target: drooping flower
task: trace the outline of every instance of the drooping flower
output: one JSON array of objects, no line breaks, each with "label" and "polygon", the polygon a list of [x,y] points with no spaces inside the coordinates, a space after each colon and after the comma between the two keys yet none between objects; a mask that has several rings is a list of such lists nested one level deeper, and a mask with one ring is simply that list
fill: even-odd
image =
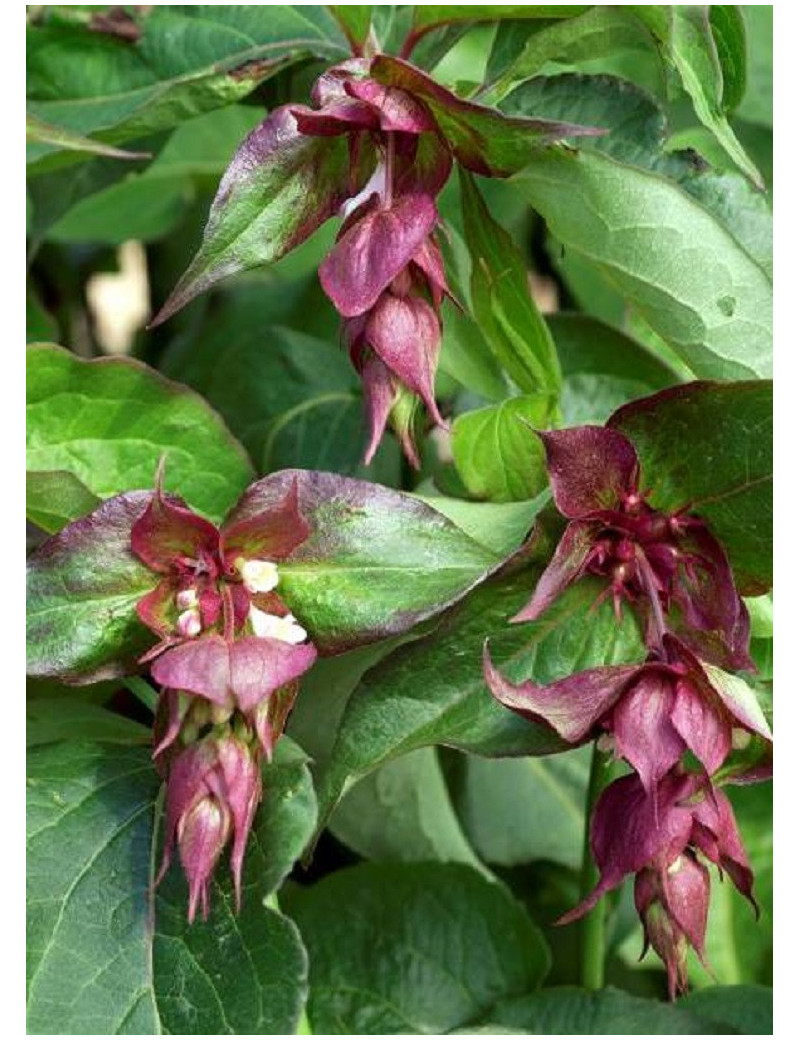
[{"label": "drooping flower", "polygon": [[189,885],[188,920],[192,923],[199,907],[204,918],[208,917],[210,880],[224,847],[231,841],[231,866],[237,910],[241,901],[241,877],[245,848],[262,792],[260,765],[260,750],[229,730],[221,736],[213,734],[182,749],[170,764],[166,792],[164,853],[157,883],[161,880],[169,867],[176,844]]},{"label": "drooping flower", "polygon": [[433,385],[441,341],[441,303],[448,290],[441,255],[432,233],[438,219],[434,205],[425,195],[402,196],[384,207],[376,194],[345,224],[336,246],[319,268],[324,289],[344,318],[344,335],[353,365],[363,379],[369,438],[365,461],[371,461],[390,416],[405,452],[413,465],[420,465],[402,399],[422,400],[435,424],[444,425],[435,398]]},{"label": "drooping flower", "polygon": [[[666,963],[671,996],[686,986],[686,954],[691,945],[704,963],[704,943],[708,903],[708,879],[703,858],[728,875],[736,887],[757,909],[753,894],[753,874],[739,835],[730,802],[720,790],[711,788],[703,777],[675,769],[661,780],[654,795],[648,792],[634,774],[615,781],[603,791],[594,810],[591,823],[591,847],[601,875],[597,886],[580,905],[561,918],[559,923],[570,923],[589,911],[605,893],[617,887],[628,874],[636,874],[635,897],[647,940]],[[653,813],[653,797],[657,804],[657,813]]]},{"label": "drooping flower", "polygon": [[551,726],[567,742],[578,745],[605,733],[612,735],[616,753],[635,769],[645,790],[653,796],[656,786],[689,750],[698,760],[709,777],[720,768],[731,750],[734,731],[743,730],[771,741],[770,730],[753,691],[744,681],[702,664],[680,640],[668,634],[663,637],[667,660],[650,660],[642,664],[599,667],[580,672],[544,686],[528,680],[518,685],[511,684],[492,664],[487,646],[484,652],[484,674],[490,690],[498,701],[527,719]]},{"label": "drooping flower", "polygon": [[317,653],[277,592],[280,581],[279,563],[307,538],[310,530],[299,509],[297,487],[295,483],[280,504],[243,516],[234,512],[219,529],[158,488],[143,515],[133,524],[131,544],[135,554],[162,577],[158,585],[137,604],[138,616],[161,640],[145,657],[155,680],[164,687],[202,696],[222,710],[239,710],[249,717],[271,692],[292,681],[311,666]]},{"label": "drooping flower", "polygon": [[659,615],[676,607],[684,619],[679,633],[696,651],[726,668],[752,668],[748,652],[749,616],[736,588],[725,552],[704,521],[681,510],[667,515],[648,503],[648,492],[639,489],[640,467],[635,448],[623,434],[607,427],[585,426],[539,434],[545,448],[549,476],[555,504],[569,523],[528,604],[511,620],[530,621],[537,619],[569,584],[588,573],[604,577],[618,616],[624,600],[642,608],[647,621],[646,639],[651,647],[660,641]]}]

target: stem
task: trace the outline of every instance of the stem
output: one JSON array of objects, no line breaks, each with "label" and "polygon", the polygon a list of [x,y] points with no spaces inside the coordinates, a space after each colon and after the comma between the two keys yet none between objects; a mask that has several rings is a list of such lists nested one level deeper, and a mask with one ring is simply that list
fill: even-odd
[{"label": "stem", "polygon": [[[604,983],[605,936],[605,896],[583,917],[581,936],[581,983],[585,988],[594,990],[602,988]],[[592,810],[604,785],[605,754],[599,750],[596,742],[593,752],[586,798],[586,810],[583,859],[581,871],[581,899],[586,898],[593,889],[598,879],[598,875],[591,849],[591,820]]]}]

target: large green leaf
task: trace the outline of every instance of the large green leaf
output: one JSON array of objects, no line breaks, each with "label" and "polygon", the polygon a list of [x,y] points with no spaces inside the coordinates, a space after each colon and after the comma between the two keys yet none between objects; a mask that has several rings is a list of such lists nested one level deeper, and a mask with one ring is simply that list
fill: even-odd
[{"label": "large green leaf", "polygon": [[470,5],[466,7],[458,5],[418,5],[414,6],[413,23],[414,30],[427,30],[441,24],[462,21],[492,21],[506,19],[564,19],[571,18],[587,10],[589,5],[576,5]]},{"label": "large green leaf", "polygon": [[759,125],[772,128],[773,119],[773,5],[743,5],[741,9],[746,27],[746,38],[747,84],[745,96],[737,112],[738,116]]},{"label": "large green leaf", "polygon": [[100,504],[100,499],[95,495],[76,477],[72,473],[64,471],[29,471],[26,476],[26,515],[29,520],[48,533],[55,533],[77,517],[87,514]]},{"label": "large green leaf", "polygon": [[28,29],[28,88],[30,112],[48,123],[84,134],[100,134],[101,139],[118,142],[169,128],[191,117],[234,102],[252,92],[263,81],[288,64],[314,55],[334,60],[347,54],[347,44],[334,19],[322,5],[260,7],[256,5],[191,6],[157,5],[141,21],[141,38],[135,45],[85,26],[51,23]]},{"label": "large green leaf", "polygon": [[422,748],[387,763],[355,785],[339,804],[328,825],[333,834],[365,858],[378,861],[423,862],[428,861],[462,862],[483,869],[465,836],[454,811],[434,748]]},{"label": "large green leaf", "polygon": [[514,181],[565,247],[590,261],[699,377],[736,379],[770,375],[772,362],[771,287],[766,274],[705,209],[666,179],[589,151],[578,154],[552,151],[541,153]]},{"label": "large green leaf", "polygon": [[535,1034],[618,1035],[702,1034],[718,1033],[717,1024],[704,1018],[701,1013],[683,1007],[645,999],[611,988],[592,993],[573,987],[555,987],[536,994],[507,1001],[492,1011],[489,1021],[494,1024],[508,1027],[512,1030]]},{"label": "large green leaf", "polygon": [[73,699],[67,696],[59,699],[52,697],[37,697],[29,699],[26,706],[26,747],[32,747],[62,740],[83,741],[97,741],[127,744],[146,744],[152,741],[152,731],[140,723],[95,704]]},{"label": "large green leaf", "polygon": [[[29,113],[26,118],[26,140],[42,146],[51,146],[67,152],[85,152],[96,155],[101,155],[111,158],[130,160],[138,160],[150,158],[150,154],[146,152],[133,152],[117,148],[78,133],[48,124]],[[28,150],[27,162],[36,161],[37,149]]]},{"label": "large green leaf", "polygon": [[500,404],[474,410],[458,416],[453,425],[451,442],[454,460],[459,475],[469,493],[477,498],[494,502],[511,502],[531,499],[548,485],[543,449],[533,430],[547,428],[551,425],[552,399],[533,393],[511,398]]},{"label": "large green leaf", "polygon": [[[758,185],[763,185],[760,173],[741,145],[728,122],[726,109],[733,106],[741,95],[745,72],[743,29],[740,15],[735,7],[722,8],[726,14],[711,18],[712,7],[705,5],[631,5],[631,9],[642,21],[658,42],[666,58],[677,70],[684,88],[692,100],[695,112],[701,123],[708,128],[738,167]],[[723,48],[722,59],[717,45]]]},{"label": "large green leaf", "polygon": [[688,506],[707,520],[729,556],[741,592],[754,596],[769,590],[772,582],[772,383],[766,380],[732,384],[692,383],[662,392],[623,407],[611,417],[610,424],[625,433],[635,445],[643,467],[642,487],[652,488],[653,500],[662,509],[676,509]]},{"label": "large green leaf", "polygon": [[706,167],[692,151],[674,151],[677,146],[673,134],[667,147],[669,128],[666,111],[653,96],[631,83],[611,76],[560,75],[538,77],[523,84],[504,99],[502,109],[512,115],[536,116],[600,126],[608,130],[605,135],[584,141],[582,147],[603,152],[624,163],[657,173],[674,182],[695,199],[722,225],[764,270],[772,274],[772,212],[769,199],[745,178],[735,173],[718,173]]},{"label": "large green leaf", "polygon": [[357,53],[361,53],[370,31],[372,12],[372,5],[350,4],[346,5],[330,5],[329,9],[339,23],[348,39]]},{"label": "large green leaf", "polygon": [[736,986],[713,986],[691,993],[680,1001],[679,1007],[690,1010],[694,1014],[746,1035],[769,1035],[773,1034],[772,990],[765,986],[740,985]]},{"label": "large green leaf", "polygon": [[465,239],[472,261],[471,287],[473,314],[496,358],[523,392],[557,394],[560,386],[560,376],[557,357],[550,332],[533,299],[524,260],[509,234],[494,221],[471,175],[461,171],[460,182]]},{"label": "large green leaf", "polygon": [[27,468],[35,473],[57,471],[68,472],[96,496],[107,497],[130,489],[151,487],[160,458],[166,456],[166,488],[180,493],[193,507],[217,520],[223,515],[252,477],[252,468],[243,450],[211,408],[193,392],[172,382],[138,362],[128,359],[81,360],[64,349],[48,345],[28,347],[27,403]]},{"label": "large green leaf", "polygon": [[264,773],[266,801],[258,815],[245,863],[242,913],[236,917],[228,878],[213,885],[211,920],[189,927],[186,922],[186,887],[175,864],[152,900],[154,868],[157,864],[154,826],[158,780],[148,751],[95,744],[60,743],[28,753],[28,1028],[31,1033],[146,1034],[292,1033],[295,1028],[306,993],[306,957],[294,925],[262,902],[298,857],[313,822],[313,791],[302,759],[288,747]]},{"label": "large green leaf", "polygon": [[177,127],[154,161],[143,172],[132,174],[100,191],[81,199],[46,232],[48,240],[67,242],[92,242],[119,244],[133,238],[145,241],[158,240],[170,231],[196,199],[198,191],[213,190],[241,140],[261,119],[259,110],[242,105],[233,105],[189,120]]},{"label": "large green leaf", "polygon": [[605,422],[614,410],[632,399],[663,388],[676,381],[676,377],[665,364],[646,351],[639,343],[618,330],[583,314],[562,312],[548,317],[548,324],[555,340],[563,375],[563,381],[560,407],[565,425],[600,424]]},{"label": "large green leaf", "polygon": [[318,787],[322,823],[348,786],[383,763],[413,749],[439,743],[490,756],[548,754],[565,748],[552,731],[532,724],[500,706],[488,692],[482,671],[483,642],[490,637],[492,660],[515,683],[532,676],[541,684],[591,666],[625,662],[642,656],[641,641],[635,621],[628,613],[619,627],[608,604],[599,608],[588,625],[585,618],[599,592],[594,581],[585,581],[567,590],[543,620],[531,625],[508,625],[508,619],[522,607],[532,592],[533,576],[525,574],[501,582],[489,582],[474,593],[429,636],[396,650],[365,675],[344,709],[331,755],[321,768]]},{"label": "large green leaf", "polygon": [[489,62],[487,91],[494,104],[502,101],[515,85],[541,73],[548,62],[568,67],[576,67],[588,61],[615,59],[631,54],[637,62],[653,53],[654,47],[647,33],[635,17],[619,6],[596,5],[587,9],[575,8],[577,18],[566,22],[558,21],[534,34],[528,34],[513,48],[515,52],[510,59],[505,53],[508,48],[500,47],[500,39]]},{"label": "large green leaf", "polygon": [[539,986],[550,962],[544,941],[521,907],[501,885],[490,882],[464,865],[373,865],[369,864],[336,873],[309,889],[293,891],[287,906],[301,930],[311,961],[309,1017],[314,1034],[375,1034],[416,1033],[440,1035],[483,1019],[490,1008],[503,998]]},{"label": "large green leaf", "polygon": [[514,866],[529,863],[537,859],[547,859],[574,869],[579,868],[582,859],[585,806],[591,748],[586,747],[549,757],[491,760],[472,755],[465,758],[463,781],[459,784],[456,805],[466,834],[481,858],[492,864]]}]

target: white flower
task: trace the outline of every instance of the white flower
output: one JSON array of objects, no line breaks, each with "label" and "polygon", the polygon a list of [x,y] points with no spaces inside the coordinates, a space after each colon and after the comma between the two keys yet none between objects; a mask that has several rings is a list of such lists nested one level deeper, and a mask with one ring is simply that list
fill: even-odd
[{"label": "white flower", "polygon": [[178,632],[184,637],[193,637],[199,634],[202,630],[202,623],[199,611],[195,609],[187,609],[180,614],[177,621]]},{"label": "white flower", "polygon": [[251,605],[249,613],[250,621],[255,635],[262,638],[270,638],[293,644],[300,644],[307,639],[308,633],[296,620],[291,613],[283,617],[266,613]]},{"label": "white flower", "polygon": [[245,560],[241,558],[236,560],[235,565],[242,577],[245,589],[251,593],[265,593],[273,590],[279,583],[278,568],[274,562],[261,560]]},{"label": "white flower", "polygon": [[199,603],[196,589],[192,588],[188,588],[177,593],[176,600],[176,605],[180,611],[186,611],[198,607]]}]

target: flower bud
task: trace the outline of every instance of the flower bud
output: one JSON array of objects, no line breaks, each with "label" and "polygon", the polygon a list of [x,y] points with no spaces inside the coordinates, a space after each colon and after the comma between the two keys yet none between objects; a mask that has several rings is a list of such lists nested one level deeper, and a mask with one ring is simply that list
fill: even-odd
[{"label": "flower bud", "polygon": [[196,609],[189,609],[182,612],[179,616],[177,622],[177,629],[180,635],[186,638],[196,637],[202,630],[202,622],[200,612]]},{"label": "flower bud", "polygon": [[188,921],[193,922],[199,901],[204,919],[208,917],[210,880],[219,857],[231,833],[231,815],[221,803],[208,795],[195,804],[178,822],[177,838],[180,857],[189,885],[189,898]]}]

